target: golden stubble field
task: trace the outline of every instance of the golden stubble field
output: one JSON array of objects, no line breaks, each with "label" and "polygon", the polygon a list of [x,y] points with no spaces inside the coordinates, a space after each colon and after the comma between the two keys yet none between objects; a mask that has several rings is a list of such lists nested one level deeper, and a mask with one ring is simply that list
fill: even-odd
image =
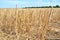
[{"label": "golden stubble field", "polygon": [[60,34],[59,30],[60,32],[60,8],[53,8],[52,14],[50,14],[51,12],[51,8],[33,8],[27,9],[29,8],[25,9],[21,9],[17,8],[19,9],[11,8],[0,8],[0,40],[42,40],[45,35],[45,39],[56,39],[54,38],[58,39],[60,37],[59,32]]}]

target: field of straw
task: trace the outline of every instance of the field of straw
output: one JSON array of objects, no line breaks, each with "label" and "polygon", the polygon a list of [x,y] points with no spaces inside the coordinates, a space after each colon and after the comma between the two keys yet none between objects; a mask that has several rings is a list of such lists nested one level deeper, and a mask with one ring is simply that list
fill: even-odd
[{"label": "field of straw", "polygon": [[[6,8],[0,8],[0,40],[45,40],[45,39],[59,39],[60,38],[60,8],[53,8],[53,10],[51,11],[51,8],[30,8],[29,10],[27,7],[26,9],[19,9],[18,7],[16,10],[15,8],[8,8],[6,9]],[[51,13],[52,12],[52,13]]]}]

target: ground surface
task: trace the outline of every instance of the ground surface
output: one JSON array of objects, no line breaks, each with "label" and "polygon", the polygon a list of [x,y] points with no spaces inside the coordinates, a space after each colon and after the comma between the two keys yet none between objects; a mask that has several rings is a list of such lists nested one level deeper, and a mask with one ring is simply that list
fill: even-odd
[{"label": "ground surface", "polygon": [[[45,23],[47,26],[47,30],[45,30],[46,32],[45,38],[48,39],[60,39],[60,8],[55,8],[54,7],[53,12],[50,17],[49,19],[49,16],[50,12],[51,14],[51,9],[49,8],[39,8],[25,9],[19,9],[9,8],[5,9],[7,8],[3,9],[0,8],[0,40],[18,40],[16,39],[21,40],[41,40],[41,36]],[[49,20],[48,24],[46,24],[48,20],[48,18]],[[17,37],[18,37],[18,38],[17,39]]]}]

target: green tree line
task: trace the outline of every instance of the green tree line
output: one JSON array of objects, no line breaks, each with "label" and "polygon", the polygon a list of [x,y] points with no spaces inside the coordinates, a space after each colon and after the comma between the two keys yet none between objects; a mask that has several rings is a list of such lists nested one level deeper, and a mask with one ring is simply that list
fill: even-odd
[{"label": "green tree line", "polygon": [[[40,7],[24,7],[27,8],[50,8],[53,6],[42,6]],[[58,5],[54,6],[53,7],[54,8],[60,8],[60,6]]]}]

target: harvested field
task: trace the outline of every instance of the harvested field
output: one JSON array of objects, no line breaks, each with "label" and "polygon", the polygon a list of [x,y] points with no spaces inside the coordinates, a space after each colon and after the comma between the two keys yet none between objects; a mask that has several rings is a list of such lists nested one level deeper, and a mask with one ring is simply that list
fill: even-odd
[{"label": "harvested field", "polygon": [[12,8],[6,8],[8,9],[4,8],[2,9],[1,7],[0,10],[0,40],[42,40],[43,38],[41,37],[44,37],[46,39],[60,39],[60,8],[53,8],[52,14],[50,14],[51,12],[51,8],[34,8],[26,9],[22,9],[16,8],[18,9]]}]

